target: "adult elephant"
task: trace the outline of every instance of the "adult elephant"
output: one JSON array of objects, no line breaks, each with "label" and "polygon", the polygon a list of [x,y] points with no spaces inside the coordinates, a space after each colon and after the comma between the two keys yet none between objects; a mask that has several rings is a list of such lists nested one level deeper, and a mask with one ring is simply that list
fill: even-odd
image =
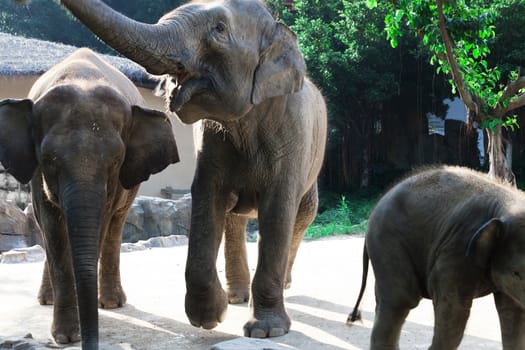
[{"label": "adult elephant", "polygon": [[121,306],[127,300],[120,281],[119,258],[122,229],[129,209],[138,190],[139,183],[179,159],[170,121],[164,113],[142,107],[144,102],[139,92],[130,80],[88,49],[80,49],[51,69],[36,81],[29,94],[29,99],[0,101],[0,160],[8,172],[23,184],[30,181],[35,215],[43,234],[47,257],[39,297],[41,304],[55,303],[51,333],[58,344],[78,341],[81,334],[83,350],[98,349],[98,319],[97,304],[108,308]]},{"label": "adult elephant", "polygon": [[[258,264],[252,284],[252,317],[244,326],[245,335],[253,337],[279,336],[289,331],[290,323],[283,301],[283,288],[291,278],[289,272],[305,230],[316,214],[318,198],[316,180],[322,164],[326,134],[326,107],[320,91],[305,77],[305,62],[298,48],[295,35],[283,24],[277,22],[260,0],[195,1],[177,8],[163,16],[156,24],[144,24],[125,17],[98,0],[61,0],[62,4],[105,42],[129,58],[144,66],[151,74],[166,74],[169,81],[168,106],[185,124],[201,121],[197,126],[198,154],[197,167],[192,187],[192,213],[186,274],[186,313],[194,326],[211,329],[224,319],[229,294],[231,301],[245,300],[249,289],[249,276],[243,239],[247,216],[258,215],[260,234]],[[223,231],[226,237],[228,293],[223,290],[218,278],[215,263]]]}]

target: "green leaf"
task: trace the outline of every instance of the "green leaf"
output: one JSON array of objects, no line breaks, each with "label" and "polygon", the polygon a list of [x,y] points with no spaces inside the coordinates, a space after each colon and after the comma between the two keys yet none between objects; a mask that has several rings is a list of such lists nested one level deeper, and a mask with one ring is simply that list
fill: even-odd
[{"label": "green leaf", "polygon": [[396,22],[400,22],[402,19],[405,13],[403,10],[399,9],[396,12],[395,16],[395,20]]},{"label": "green leaf", "polygon": [[396,48],[398,46],[398,42],[397,38],[391,38],[390,41],[390,45],[393,47],[391,48]]},{"label": "green leaf", "polygon": [[377,7],[378,5],[378,4],[377,0],[366,0],[366,5],[369,9],[373,9]]}]

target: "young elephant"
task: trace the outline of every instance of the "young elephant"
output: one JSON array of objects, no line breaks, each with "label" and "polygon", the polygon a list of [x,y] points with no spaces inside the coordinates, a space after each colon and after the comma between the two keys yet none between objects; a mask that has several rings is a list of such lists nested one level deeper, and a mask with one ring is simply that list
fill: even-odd
[{"label": "young elephant", "polygon": [[372,264],[376,280],[376,314],[371,339],[371,349],[397,349],[402,325],[410,310],[418,305],[421,298],[433,299],[435,317],[434,334],[430,349],[456,349],[461,342],[473,299],[493,293],[501,325],[503,349],[525,349],[525,193],[490,180],[486,175],[468,169],[456,167],[441,167],[420,172],[399,183],[380,200],[370,216],[364,252],[363,283],[357,303],[348,321],[352,322],[360,318],[358,307],[364,291],[369,258]]},{"label": "young elephant", "polygon": [[[54,303],[52,335],[59,344],[79,340],[80,327],[83,349],[98,349],[98,301],[102,306],[115,307],[125,304],[125,296],[120,282],[119,257],[122,228],[129,208],[137,192],[139,183],[179,159],[171,125],[164,113],[144,108],[144,101],[131,81],[88,49],[80,49],[39,78],[29,93],[29,99],[0,101],[0,160],[9,173],[22,183],[31,182],[34,211],[43,234],[47,257],[39,298],[41,303]],[[97,265],[99,269],[98,299],[97,294]]]}]

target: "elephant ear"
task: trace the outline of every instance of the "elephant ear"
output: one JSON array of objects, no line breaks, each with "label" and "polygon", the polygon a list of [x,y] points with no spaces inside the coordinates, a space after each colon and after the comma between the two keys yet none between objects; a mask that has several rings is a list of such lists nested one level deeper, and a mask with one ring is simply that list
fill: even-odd
[{"label": "elephant ear", "polygon": [[127,142],[125,159],[120,170],[120,182],[124,188],[129,189],[148,179],[150,175],[160,172],[170,164],[176,163],[180,160],[171,124],[167,116],[162,112],[149,109],[138,106],[132,106],[132,124],[130,136]]},{"label": "elephant ear", "polygon": [[299,50],[296,35],[285,25],[277,22],[270,45],[263,52],[260,57],[259,64],[255,72],[254,84],[252,92],[252,104],[258,104],[268,98],[279,96],[299,91],[302,89],[305,73],[306,75],[306,65],[303,57]]},{"label": "elephant ear", "polygon": [[33,102],[28,99],[8,99],[0,101],[0,160],[7,172],[13,176],[20,182],[24,184],[28,183],[31,179],[37,167],[37,163],[32,135],[32,130],[30,120],[32,114]]},{"label": "elephant ear", "polygon": [[504,224],[500,219],[494,218],[483,224],[471,237],[470,237],[466,252],[466,256],[470,256],[474,258],[476,265],[484,268],[488,266],[490,260],[495,246],[499,239],[503,236],[504,230]]}]

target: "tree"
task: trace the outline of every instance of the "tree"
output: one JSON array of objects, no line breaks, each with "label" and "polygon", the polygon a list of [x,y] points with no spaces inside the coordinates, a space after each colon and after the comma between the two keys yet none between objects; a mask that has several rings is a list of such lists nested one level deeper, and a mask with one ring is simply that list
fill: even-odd
[{"label": "tree", "polygon": [[[367,8],[365,0],[352,1],[348,0],[297,0],[290,4],[277,0],[268,0],[273,10],[297,35],[300,47],[307,63],[310,78],[320,87],[328,103],[329,117],[329,141],[322,178],[327,188],[339,192],[361,187],[368,187],[374,180],[374,168],[387,168],[381,165],[374,167],[377,163],[384,162],[389,146],[384,144],[385,135],[394,131],[386,125],[402,129],[407,138],[407,160],[416,163],[418,135],[426,131],[426,112],[444,113],[439,97],[443,95],[440,88],[432,89],[437,84],[431,67],[421,62],[421,54],[417,47],[417,39],[404,38],[395,50],[384,39],[384,18],[388,9],[386,4],[381,4],[374,10]],[[389,181],[385,176],[381,176],[382,185]],[[432,92],[437,96],[430,96]]]},{"label": "tree", "polygon": [[[511,113],[525,104],[525,77],[520,72],[520,67],[509,72],[506,79],[502,79],[502,69],[497,65],[488,65],[488,58],[491,52],[490,47],[496,36],[494,20],[501,9],[514,4],[518,4],[520,0],[485,1],[479,0],[452,0],[448,1],[400,0],[389,3],[389,12],[385,18],[387,37],[394,47],[402,34],[401,27],[404,22],[431,52],[431,63],[437,64],[437,71],[450,75],[450,83],[465,104],[468,110],[468,120],[476,122],[487,130],[489,162],[489,175],[515,185],[515,179],[512,169],[512,145],[503,135],[503,128],[513,128],[517,126],[517,118]],[[368,0],[368,5],[373,8],[378,5],[377,0]]]}]

